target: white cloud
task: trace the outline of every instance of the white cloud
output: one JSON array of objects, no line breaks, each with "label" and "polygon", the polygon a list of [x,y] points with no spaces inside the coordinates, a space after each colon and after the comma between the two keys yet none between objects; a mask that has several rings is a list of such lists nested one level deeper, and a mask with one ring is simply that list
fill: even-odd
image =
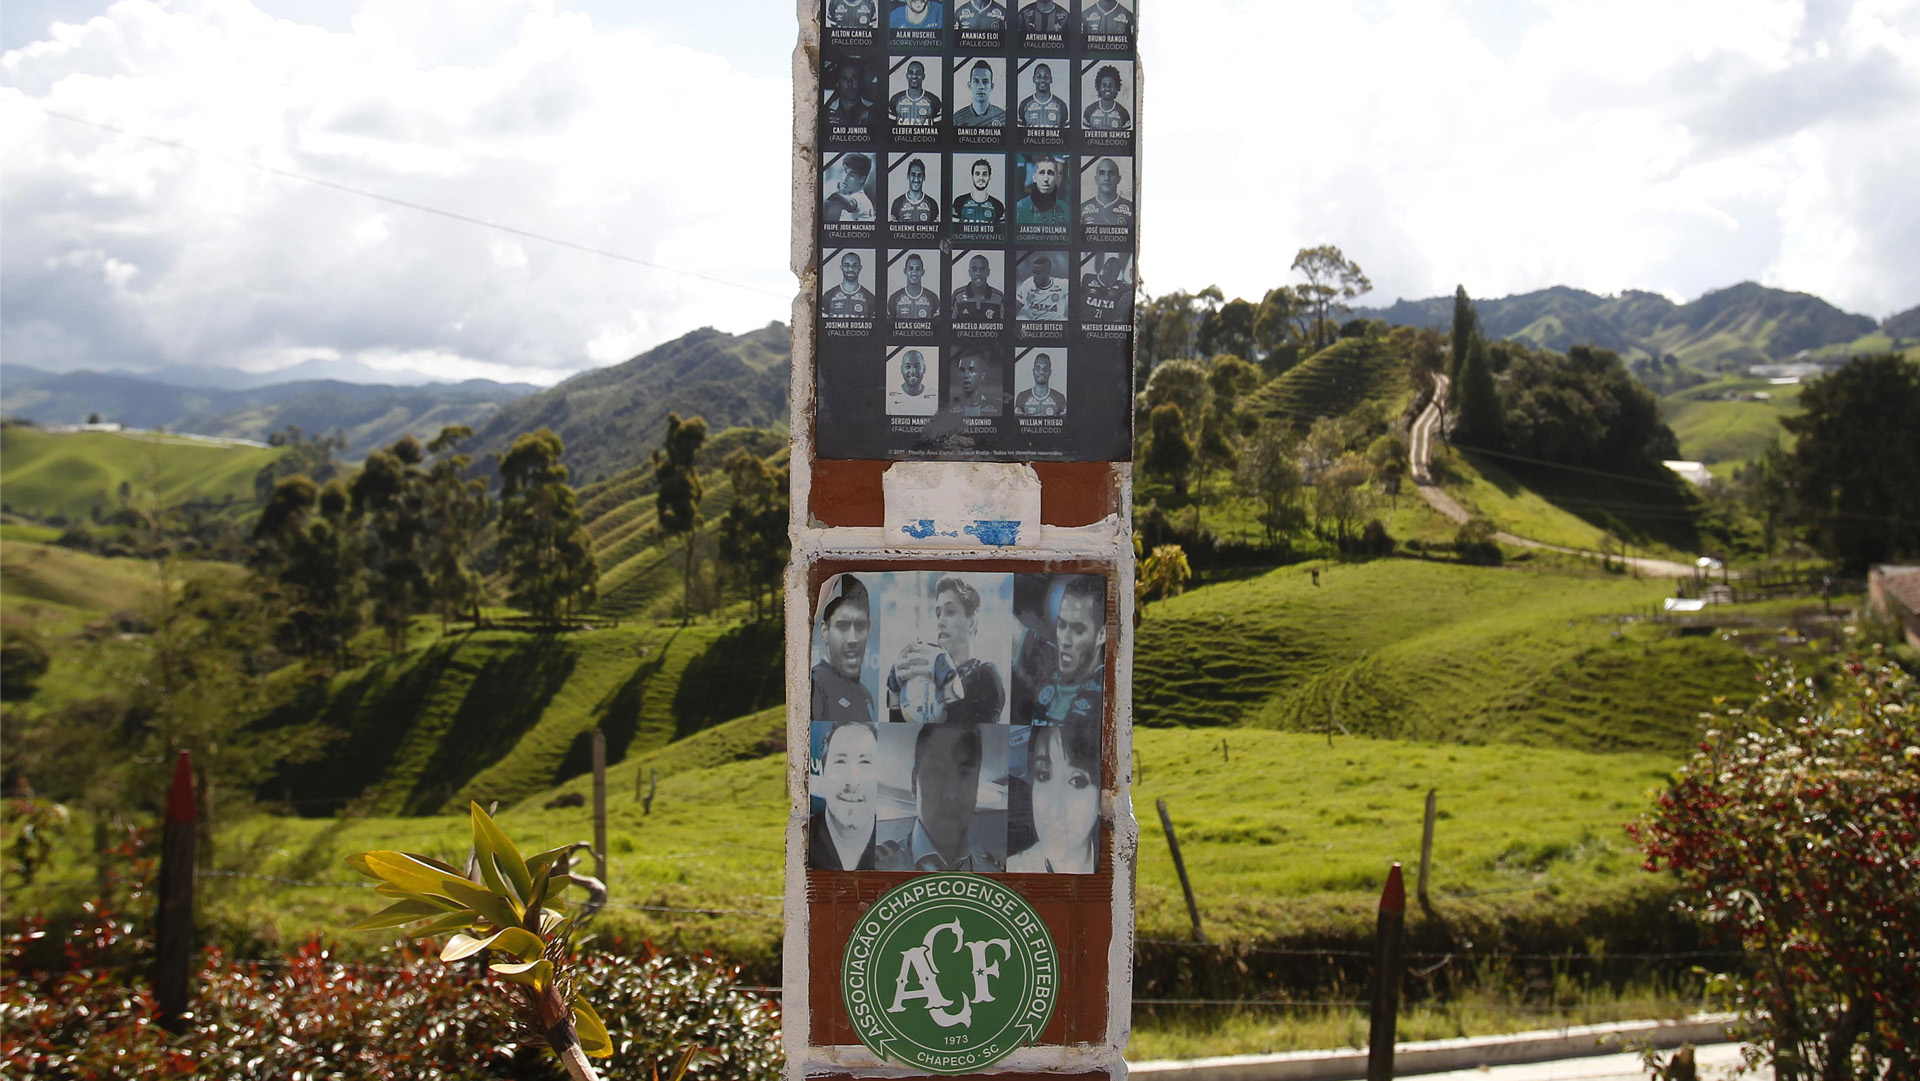
[{"label": "white cloud", "polygon": [[[566,0],[363,0],[330,30],[268,15],[243,0],[100,0],[99,13],[0,57],[1,348],[9,362],[54,368],[223,364],[262,366],[281,356],[442,375],[501,373],[540,382],[623,358],[705,323],[742,331],[788,314],[789,85],[769,71],[768,26],[791,26],[791,0],[738,0],[725,14],[670,23],[654,9]],[[1336,242],[1371,273],[1377,301],[1448,293],[1458,281],[1483,297],[1565,283],[1602,292],[1644,287],[1687,298],[1749,277],[1879,316],[1920,301],[1920,199],[1920,4],[1910,0],[1398,0],[1183,0],[1151,5],[1145,42],[1144,271],[1153,290],[1214,284],[1247,297],[1286,281],[1297,248]],[[731,289],[262,172],[224,159],[244,160],[756,288]],[[205,151],[191,154],[52,117],[50,109]],[[753,25],[728,58],[673,43],[669,35],[722,48],[726,20]]]}]

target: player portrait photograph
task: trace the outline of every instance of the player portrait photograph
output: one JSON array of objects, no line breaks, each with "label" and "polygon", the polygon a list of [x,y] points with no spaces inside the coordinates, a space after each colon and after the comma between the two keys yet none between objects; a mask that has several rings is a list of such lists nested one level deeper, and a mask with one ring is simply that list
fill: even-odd
[{"label": "player portrait photograph", "polygon": [[945,26],[946,4],[940,0],[890,0],[888,18],[889,39],[896,44],[938,44]]},{"label": "player portrait photograph", "polygon": [[1006,403],[1001,381],[1002,373],[998,357],[986,349],[975,347],[956,351],[948,381],[949,395],[947,410],[950,414],[963,418],[995,418],[1003,415]]},{"label": "player portrait photograph", "polygon": [[871,30],[877,25],[880,0],[826,0],[826,24],[830,29]]},{"label": "player portrait photograph", "polygon": [[870,137],[870,129],[879,116],[875,102],[878,86],[877,69],[871,68],[865,58],[859,55],[846,55],[828,59],[823,65],[822,78],[824,90],[823,115],[830,139],[862,140]]},{"label": "player portrait photograph", "polygon": [[889,252],[887,312],[897,325],[904,322],[929,323],[941,314],[940,273],[944,262],[938,249],[923,250],[897,250]]},{"label": "player portrait photograph", "polygon": [[954,324],[993,324],[996,328],[1005,321],[1007,312],[1005,290],[1004,253],[999,251],[959,251],[953,259],[954,281],[965,283],[956,286],[951,295],[950,312]]},{"label": "player portrait photograph", "polygon": [[1020,64],[1017,89],[1019,100],[1016,111],[1019,124],[1029,135],[1058,139],[1071,120],[1071,104],[1068,99],[1071,67],[1066,59],[1031,59]]},{"label": "player portrait photograph", "polygon": [[884,719],[893,722],[1004,724],[1015,627],[1013,615],[1013,575],[1004,572],[898,571],[881,576],[878,616]]},{"label": "player portrait photograph", "polygon": [[1013,695],[1013,722],[1034,725],[1064,724],[1101,726],[1105,715],[1106,654],[1109,635],[1106,578],[1094,574],[1016,575],[1015,614],[1019,625]]},{"label": "player portrait photograph", "polygon": [[1131,48],[1137,23],[1132,0],[1083,0],[1080,24],[1083,40],[1089,49],[1102,50],[1127,49]]},{"label": "player portrait photograph", "polygon": [[[1007,123],[1005,104],[1005,59],[994,57],[963,57],[954,62],[956,100],[965,102],[952,113],[954,127],[963,136],[970,132],[983,137],[997,139]],[[963,80],[966,97],[961,99]]]},{"label": "player portrait photograph", "polygon": [[1133,65],[1131,61],[1114,60],[1110,61],[1090,61],[1083,64],[1081,127],[1089,136],[1114,137],[1131,133],[1133,128]]},{"label": "player portrait photograph", "polygon": [[876,817],[875,869],[880,871],[993,873],[1005,870],[1008,844],[1008,728],[997,725],[926,723],[878,725],[879,769],[883,808]]},{"label": "player portrait photograph", "polygon": [[878,315],[878,308],[874,286],[877,268],[877,253],[869,250],[835,249],[823,254],[821,270],[822,289],[821,316],[828,320],[872,320]]},{"label": "player portrait photograph", "polygon": [[[888,191],[895,194],[888,206],[887,219],[892,226],[937,226],[943,219],[941,204],[943,181],[940,155],[929,153],[892,155],[888,181]],[[917,235],[923,232],[937,236],[937,230],[917,230],[910,230]]]},{"label": "player portrait photograph", "polygon": [[828,235],[837,239],[870,239],[878,221],[875,200],[878,179],[872,155],[861,152],[827,155],[822,170],[821,190],[823,197],[821,219]]},{"label": "player portrait photograph", "polygon": [[1031,48],[1064,47],[1071,22],[1070,0],[1020,0],[1016,22],[1024,47]]},{"label": "player portrait photograph", "polygon": [[1020,259],[1016,275],[1019,282],[1014,291],[1015,320],[1022,322],[1057,323],[1066,321],[1069,289],[1067,275],[1068,269],[1066,253],[1055,251],[1025,252]]},{"label": "player portrait photograph", "polygon": [[950,190],[957,193],[952,201],[951,216],[958,237],[976,240],[1005,238],[1007,223],[1007,207],[1001,196],[1006,155],[958,153],[950,156],[954,173]]},{"label": "player portrait photograph", "polygon": [[1016,182],[1020,191],[1015,207],[1014,218],[1017,236],[1022,239],[1065,241],[1072,216],[1073,201],[1068,174],[1068,160],[1065,156],[1041,152],[1015,155]]},{"label": "player portrait photograph", "polygon": [[1131,324],[1135,289],[1129,254],[1095,252],[1085,256],[1081,268],[1080,293],[1081,318],[1084,322],[1111,325],[1126,325]]},{"label": "player portrait photograph", "polygon": [[1009,18],[1007,7],[1002,0],[960,0],[952,6],[952,22],[960,46],[970,48],[983,47],[997,49],[1004,47]]},{"label": "player portrait photograph", "polygon": [[1080,205],[1081,224],[1089,229],[1089,237],[1097,239],[1126,239],[1134,223],[1132,158],[1120,156],[1089,157],[1083,162],[1081,172],[1081,191],[1085,197]]},{"label": "player portrait photograph", "polygon": [[889,351],[885,370],[886,392],[886,414],[891,417],[929,417],[938,413],[940,403],[938,382],[940,350],[934,347],[913,345],[897,347]]},{"label": "player portrait photograph", "polygon": [[942,62],[939,57],[902,57],[894,59],[890,73],[888,116],[897,128],[930,128],[936,126],[944,119],[945,113],[941,99],[937,93]]},{"label": "player portrait photograph", "polygon": [[812,767],[809,779],[810,808],[808,866],[814,869],[840,871],[874,870],[876,865],[876,829],[880,798],[879,735],[874,721],[846,721],[826,723],[816,721],[811,725]]},{"label": "player portrait photograph", "polygon": [[1012,411],[1017,418],[1039,418],[1062,417],[1067,416],[1067,350],[1055,347],[1040,347],[1018,351],[1015,361],[1015,394]]},{"label": "player portrait photograph", "polygon": [[866,580],[856,575],[837,575],[823,585],[817,605],[812,648],[812,722],[821,724],[872,723],[880,717],[876,709],[877,665],[869,655],[874,641],[872,635],[873,598]]}]

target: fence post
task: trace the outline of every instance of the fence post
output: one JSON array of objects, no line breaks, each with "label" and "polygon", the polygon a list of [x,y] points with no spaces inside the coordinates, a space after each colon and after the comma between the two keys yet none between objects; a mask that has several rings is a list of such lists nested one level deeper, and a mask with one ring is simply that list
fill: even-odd
[{"label": "fence post", "polygon": [[1437,789],[1430,789],[1426,799],[1424,821],[1417,881],[1417,897],[1423,911],[1431,911],[1428,888],[1433,839],[1435,830],[1437,806]]},{"label": "fence post", "polygon": [[1397,861],[1392,866],[1379,906],[1367,1077],[1367,1081],[1393,1081],[1397,1012],[1403,972],[1403,946],[1405,895],[1401,865]]},{"label": "fence post", "polygon": [[1183,891],[1192,926],[1194,941],[1205,944],[1206,940],[1203,932],[1195,898],[1181,853],[1165,798],[1156,799],[1157,809]]},{"label": "fence post", "polygon": [[607,816],[606,811],[606,740],[602,729],[596,726],[592,733],[593,803],[594,846],[596,858],[596,876],[604,885],[608,880]]},{"label": "fence post", "polygon": [[657,768],[649,767],[649,782],[646,794],[643,798],[643,814],[650,815],[652,805],[657,789]]},{"label": "fence post", "polygon": [[196,880],[197,806],[190,753],[182,749],[178,754],[168,798],[162,845],[156,930],[156,961],[154,991],[159,1023],[175,1035],[183,1032],[190,996],[190,979],[193,956],[194,895]]}]

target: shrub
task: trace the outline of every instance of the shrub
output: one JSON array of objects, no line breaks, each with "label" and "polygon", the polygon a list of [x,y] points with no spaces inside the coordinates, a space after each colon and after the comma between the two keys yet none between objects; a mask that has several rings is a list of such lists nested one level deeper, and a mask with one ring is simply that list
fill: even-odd
[{"label": "shrub", "polygon": [[1652,870],[1670,869],[1681,878],[1683,904],[1708,927],[1740,943],[1750,971],[1718,979],[1742,1015],[1756,1057],[1770,1058],[1781,1080],[1911,1077],[1920,1069],[1920,816],[1920,692],[1906,673],[1877,653],[1808,676],[1781,662],[1764,674],[1764,689],[1753,705],[1711,716],[1703,741],[1655,810],[1632,828]]}]

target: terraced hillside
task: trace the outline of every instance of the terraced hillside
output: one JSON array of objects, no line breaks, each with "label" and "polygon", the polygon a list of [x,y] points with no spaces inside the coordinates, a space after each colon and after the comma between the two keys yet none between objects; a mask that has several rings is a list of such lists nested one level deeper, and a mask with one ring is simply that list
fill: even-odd
[{"label": "terraced hillside", "polygon": [[1287,421],[1304,430],[1318,417],[1344,415],[1368,400],[1392,400],[1410,393],[1404,373],[1405,356],[1385,341],[1354,338],[1338,341],[1262,387],[1249,398],[1246,407],[1252,414]]},{"label": "terraced hillside", "polygon": [[120,489],[124,483],[130,492],[148,494],[165,507],[191,502],[220,507],[250,509],[254,501],[254,474],[286,451],[165,435],[110,432],[55,433],[10,425],[0,430],[0,493],[11,510],[46,517],[86,518],[95,510],[108,513],[121,505]]}]

